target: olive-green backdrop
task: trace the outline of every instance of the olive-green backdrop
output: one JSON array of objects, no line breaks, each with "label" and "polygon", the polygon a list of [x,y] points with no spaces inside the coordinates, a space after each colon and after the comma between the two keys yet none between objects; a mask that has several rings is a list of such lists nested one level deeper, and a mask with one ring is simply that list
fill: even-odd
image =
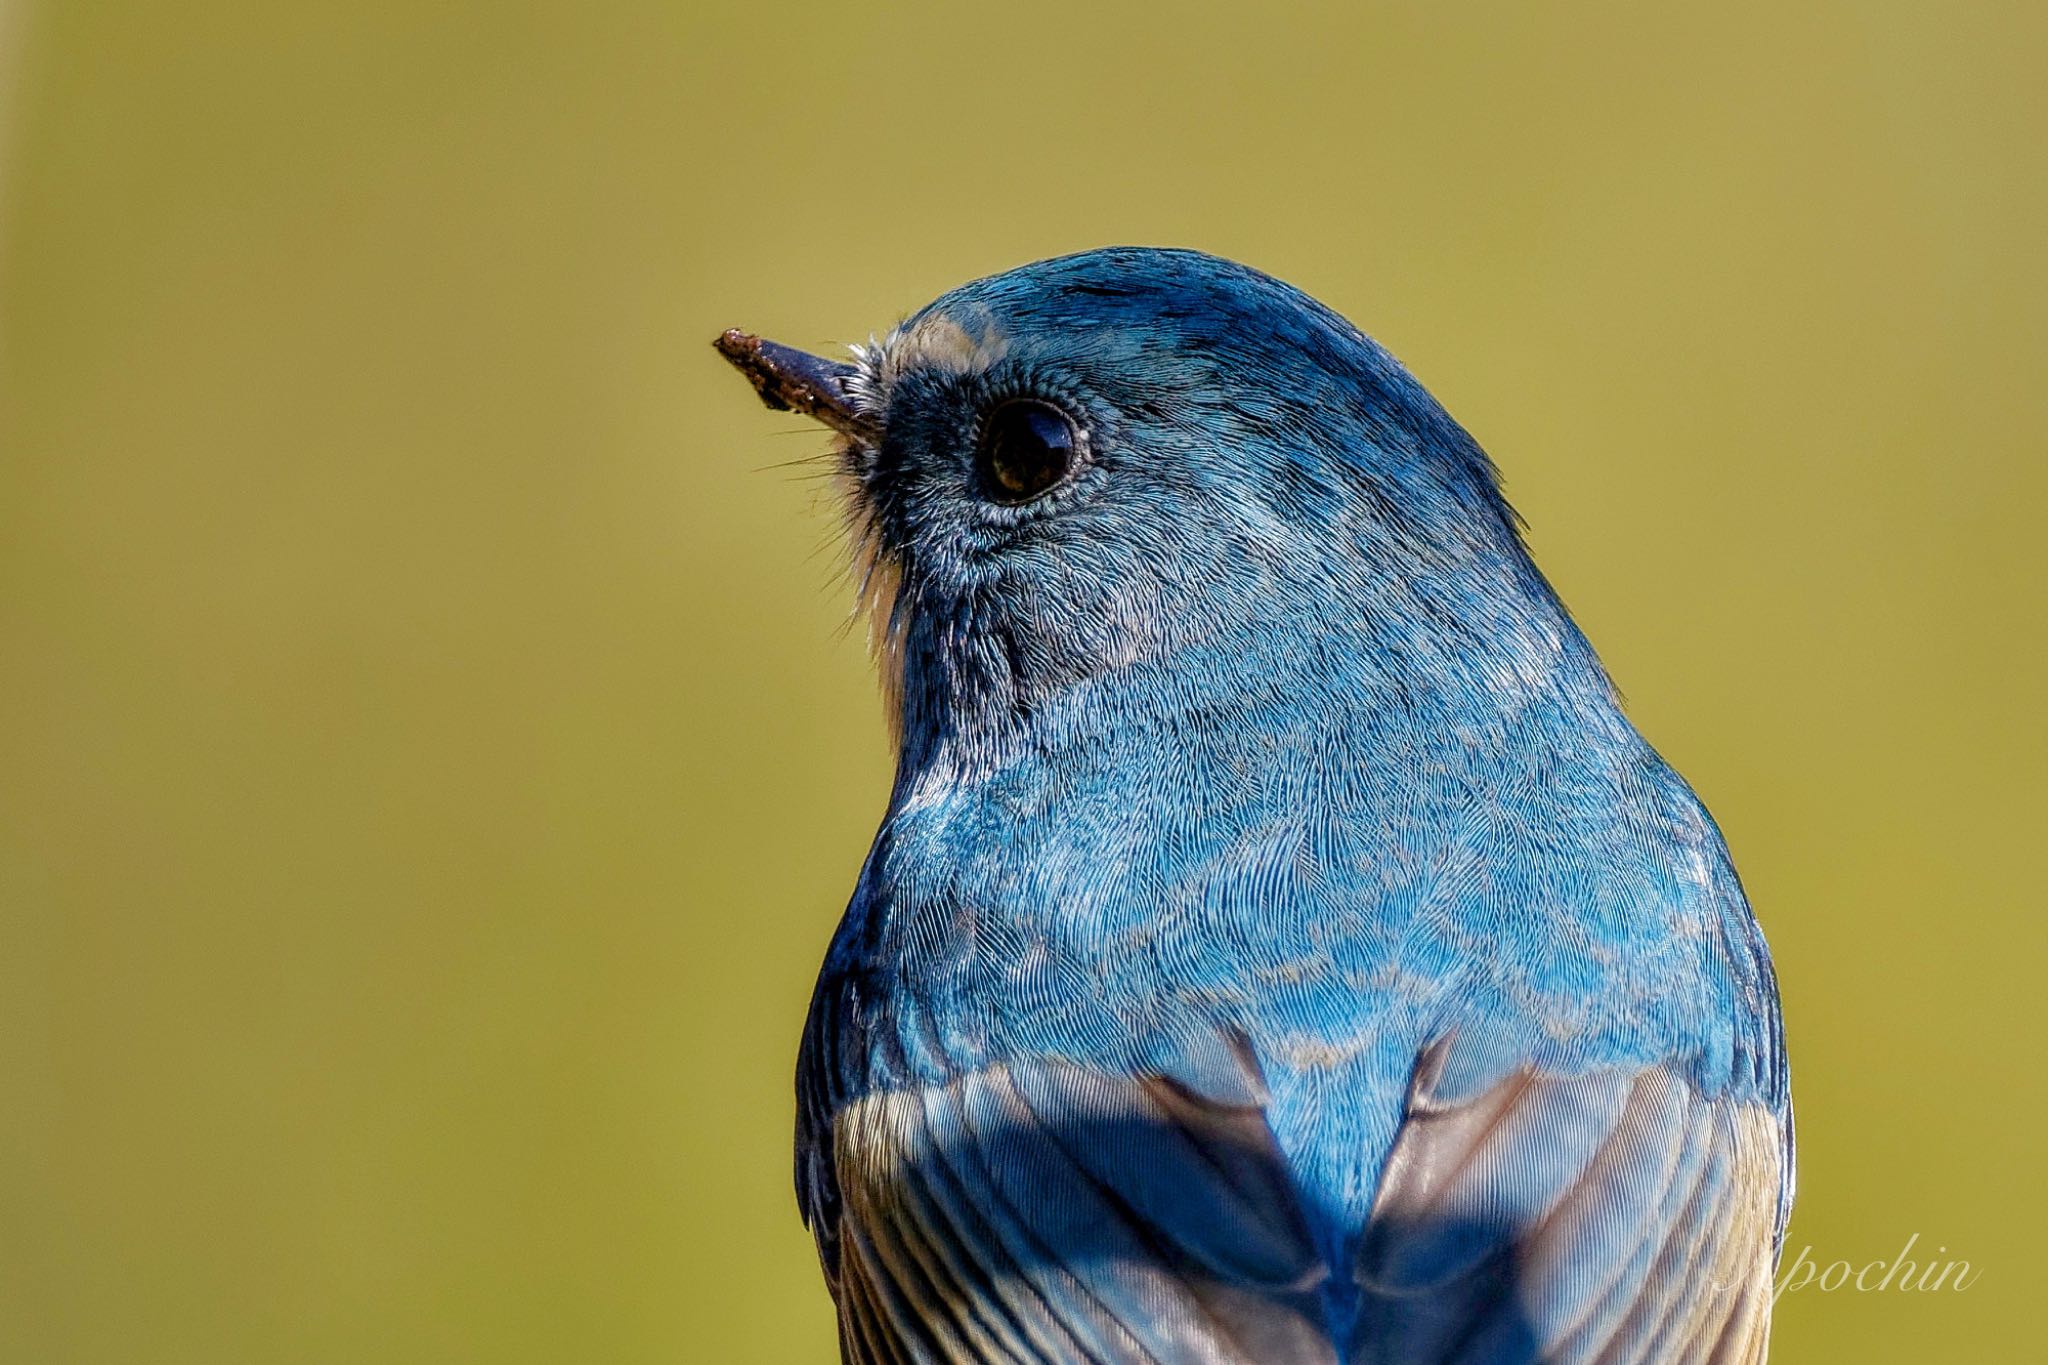
[{"label": "olive-green backdrop", "polygon": [[890,758],[806,423],[763,412],[706,343],[735,323],[811,348],[860,339],[951,284],[1036,257],[1115,241],[1194,245],[1256,263],[1323,297],[1393,347],[1499,458],[1544,563],[1613,667],[1638,719],[1720,816],[1779,957],[1793,1048],[1802,1176],[1790,1247],[1862,1266],[1914,1236],[1976,1272],[1964,1292],[1795,1291],[1780,1304],[1779,1360],[1995,1361],[2038,1354],[2043,1160],[2043,455],[2048,369],[2048,28],[2026,3],[1120,5],[276,2],[97,5],[49,1],[0,9],[0,1362],[825,1361],[832,1324],[788,1182],[792,1058],[812,974],[882,803]]}]

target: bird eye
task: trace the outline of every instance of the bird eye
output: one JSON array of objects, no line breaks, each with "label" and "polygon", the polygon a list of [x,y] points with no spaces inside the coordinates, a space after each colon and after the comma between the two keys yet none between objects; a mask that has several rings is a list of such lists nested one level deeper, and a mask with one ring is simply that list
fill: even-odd
[{"label": "bird eye", "polygon": [[1078,463],[1080,436],[1071,420],[1060,409],[1041,401],[1020,399],[1007,402],[994,409],[984,424],[977,453],[978,471],[987,497],[1008,505],[1029,501],[1068,479]]}]

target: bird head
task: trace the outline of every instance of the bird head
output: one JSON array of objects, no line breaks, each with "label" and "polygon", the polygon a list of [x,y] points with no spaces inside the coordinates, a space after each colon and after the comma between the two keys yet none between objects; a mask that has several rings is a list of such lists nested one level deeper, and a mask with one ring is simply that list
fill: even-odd
[{"label": "bird head", "polygon": [[1514,674],[1548,671],[1571,630],[1527,557],[1489,461],[1475,443],[1386,351],[1306,294],[1247,267],[1191,251],[1115,248],[1038,262],[952,290],[840,364],[731,331],[717,342],[772,406],[814,415],[836,431],[860,566],[904,732],[998,735],[1055,710],[1112,723],[1120,711],[1196,704],[1212,689],[1238,695],[1500,684]]}]

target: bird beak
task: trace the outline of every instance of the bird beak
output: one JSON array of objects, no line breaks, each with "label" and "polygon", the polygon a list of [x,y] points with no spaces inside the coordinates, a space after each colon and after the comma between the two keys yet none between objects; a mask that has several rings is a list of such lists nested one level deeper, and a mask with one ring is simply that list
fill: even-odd
[{"label": "bird beak", "polygon": [[879,421],[855,407],[846,383],[857,367],[820,358],[732,328],[714,340],[715,348],[748,378],[768,409],[803,413],[859,442],[874,444],[880,437]]}]

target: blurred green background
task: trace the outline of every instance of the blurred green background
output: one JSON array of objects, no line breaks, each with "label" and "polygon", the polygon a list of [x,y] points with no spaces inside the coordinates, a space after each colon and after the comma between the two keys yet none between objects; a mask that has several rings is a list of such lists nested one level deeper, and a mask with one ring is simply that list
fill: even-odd
[{"label": "blurred green background", "polygon": [[764,413],[706,343],[734,323],[813,348],[859,339],[963,278],[1111,241],[1196,244],[1301,283],[1391,345],[1498,457],[1550,570],[1659,743],[1722,819],[1780,961],[1794,1053],[1803,1179],[1789,1245],[1861,1264],[1917,1235],[1982,1270],[1966,1293],[1796,1293],[1781,1303],[1778,1360],[2001,1360],[2038,1351],[2043,1085],[2043,707],[2048,19],[2029,3],[1225,7],[306,3],[12,4],[0,25],[0,1361],[825,1361],[831,1316],[789,1189],[790,1068],[812,975],[884,799],[889,757],[823,486],[800,461],[825,443],[805,422]]}]

